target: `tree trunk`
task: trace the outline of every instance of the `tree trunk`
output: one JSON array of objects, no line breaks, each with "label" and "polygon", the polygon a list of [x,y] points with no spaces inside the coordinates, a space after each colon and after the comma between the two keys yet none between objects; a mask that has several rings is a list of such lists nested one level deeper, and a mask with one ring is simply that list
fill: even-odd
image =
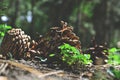
[{"label": "tree trunk", "polygon": [[96,5],[95,9],[94,10],[93,20],[94,28],[96,32],[96,34],[95,38],[97,43],[100,44],[104,42],[105,42],[106,35],[108,30],[109,30],[109,27],[107,26],[106,25],[107,14],[106,16],[107,12],[106,14],[107,8],[107,0],[102,0],[100,4]]},{"label": "tree trunk", "polygon": [[50,10],[48,15],[50,16],[50,23],[53,23],[50,25],[54,26],[52,25],[57,26],[58,26],[61,20],[63,20],[69,22],[69,17],[74,9],[76,5],[77,7],[81,1],[82,0],[73,0],[75,1],[71,0],[61,0],[61,3],[56,5],[55,3],[57,3],[57,1],[50,5],[53,6],[48,10]]},{"label": "tree trunk", "polygon": [[34,26],[35,20],[34,9],[33,11],[35,4],[36,0],[31,0],[31,4],[32,6],[31,10],[32,14],[32,20],[30,24],[29,31],[30,36],[33,38],[34,34]]},{"label": "tree trunk", "polygon": [[14,14],[10,24],[12,24],[10,25],[14,28],[16,28],[16,21],[18,16],[19,10],[19,0],[16,0],[15,3],[15,9],[13,14]]}]

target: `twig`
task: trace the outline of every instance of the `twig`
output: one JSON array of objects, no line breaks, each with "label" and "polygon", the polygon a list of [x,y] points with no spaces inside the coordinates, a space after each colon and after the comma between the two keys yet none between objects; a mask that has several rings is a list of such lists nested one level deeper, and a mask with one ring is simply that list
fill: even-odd
[{"label": "twig", "polygon": [[63,73],[63,71],[59,70],[60,71],[51,72],[41,75],[37,76],[40,78],[41,78],[52,75]]},{"label": "twig", "polygon": [[0,67],[0,71],[4,66],[4,63],[2,63]]},{"label": "twig", "polygon": [[7,69],[8,63],[5,63],[5,64],[1,66],[0,74],[4,72],[5,72],[6,67]]}]

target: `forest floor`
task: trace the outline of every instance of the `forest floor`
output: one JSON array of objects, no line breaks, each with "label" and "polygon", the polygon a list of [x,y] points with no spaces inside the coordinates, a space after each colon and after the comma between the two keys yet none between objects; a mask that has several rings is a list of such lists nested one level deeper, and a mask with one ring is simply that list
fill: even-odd
[{"label": "forest floor", "polygon": [[[114,79],[114,75],[109,71],[111,70],[109,70],[111,66],[106,64],[107,65],[89,65],[85,67],[82,67],[78,70],[73,69],[75,70],[73,70],[65,68],[61,68],[57,65],[56,64],[52,64],[40,63],[39,61],[35,61],[31,60],[33,61],[19,60],[2,60],[1,58],[0,63],[0,80],[120,80],[120,79]],[[115,66],[115,68],[120,70],[120,66]]]},{"label": "forest floor", "polygon": [[[62,27],[56,27],[50,28],[50,32],[49,30],[46,35],[42,36],[39,35],[35,40],[32,40],[29,35],[27,35],[20,29],[10,29],[4,37],[0,47],[0,80],[120,80],[120,65],[114,66],[116,65],[113,65],[105,64],[109,56],[108,57],[109,52],[108,49],[104,43],[104,45],[100,45],[96,44],[94,38],[90,47],[85,51],[83,51],[83,54],[90,54],[89,59],[90,57],[93,62],[89,65],[85,65],[81,64],[82,62],[84,63],[91,62],[88,60],[88,56],[80,55],[82,52],[81,48],[81,44],[78,36],[73,32],[73,28],[70,26],[65,22],[61,21]],[[118,55],[113,54],[109,57],[112,57],[111,61],[115,61],[112,59],[117,59],[117,63],[120,63]],[[117,50],[117,49],[113,49],[112,52],[118,51]],[[39,57],[47,58],[47,60],[42,59]],[[92,65],[94,64],[103,64],[105,65]],[[81,63],[77,64],[74,64],[80,61]],[[62,65],[65,63],[66,61],[66,65]],[[70,63],[71,64],[73,65],[71,67]],[[8,59],[10,60],[5,60]],[[20,59],[22,60],[17,60]],[[26,59],[28,60],[23,60]],[[34,60],[37,59],[39,60]]]}]

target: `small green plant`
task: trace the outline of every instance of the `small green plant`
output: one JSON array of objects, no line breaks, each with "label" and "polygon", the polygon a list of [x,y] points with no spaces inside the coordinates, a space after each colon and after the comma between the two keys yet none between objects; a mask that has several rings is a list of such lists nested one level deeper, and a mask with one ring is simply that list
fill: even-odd
[{"label": "small green plant", "polygon": [[[90,55],[88,54],[81,54],[79,50],[73,46],[70,45],[65,43],[66,44],[64,44],[60,46],[59,46],[61,58],[63,62],[67,63],[69,65],[73,65],[79,63],[85,64],[89,64],[93,61],[91,60],[90,59]],[[53,56],[55,55],[50,55]]]},{"label": "small green plant", "polygon": [[115,69],[114,68],[113,72],[115,76],[115,77],[117,80],[120,79],[120,71]]},{"label": "small green plant", "polygon": [[8,30],[11,29],[11,26],[9,26],[5,24],[0,24],[0,38],[3,37]]},{"label": "small green plant", "polygon": [[114,48],[112,48],[108,50],[109,54],[108,59],[108,64],[119,65],[120,63],[120,54],[119,53],[120,49]]},{"label": "small green plant", "polygon": [[115,80],[119,80],[120,78],[120,70],[113,68],[115,67],[110,67],[110,70],[113,74]]}]

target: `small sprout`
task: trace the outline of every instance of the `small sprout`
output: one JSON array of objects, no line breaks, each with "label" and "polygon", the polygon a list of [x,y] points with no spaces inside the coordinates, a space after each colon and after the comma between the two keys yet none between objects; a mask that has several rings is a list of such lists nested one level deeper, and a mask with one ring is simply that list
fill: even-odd
[{"label": "small sprout", "polygon": [[7,24],[0,24],[0,38],[4,37],[5,33],[10,29],[13,27],[9,26],[5,25]]},{"label": "small sprout", "polygon": [[56,55],[54,54],[50,54],[49,57],[54,57]]},{"label": "small sprout", "polygon": [[120,70],[115,69],[114,67],[110,67],[109,71],[112,75],[114,78],[114,79],[119,80],[120,78]]}]

